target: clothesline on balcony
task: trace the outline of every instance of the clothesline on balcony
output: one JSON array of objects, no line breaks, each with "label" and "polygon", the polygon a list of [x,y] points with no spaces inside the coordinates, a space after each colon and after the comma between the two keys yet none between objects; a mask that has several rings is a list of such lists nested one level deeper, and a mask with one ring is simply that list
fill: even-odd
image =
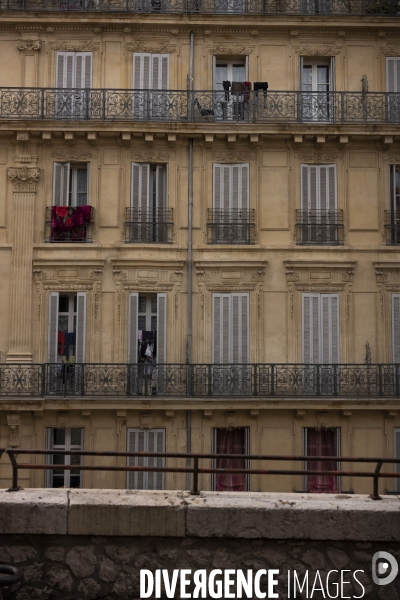
[{"label": "clothesline on balcony", "polygon": [[74,207],[68,206],[51,206],[51,223],[52,229],[60,232],[65,231],[69,231],[82,226],[91,221],[91,213],[92,207],[88,205],[83,206],[78,206]]}]

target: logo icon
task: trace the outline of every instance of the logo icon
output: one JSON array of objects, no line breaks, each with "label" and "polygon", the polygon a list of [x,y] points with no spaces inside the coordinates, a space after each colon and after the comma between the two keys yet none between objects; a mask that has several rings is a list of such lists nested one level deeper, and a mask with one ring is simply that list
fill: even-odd
[{"label": "logo icon", "polygon": [[374,583],[381,586],[386,585],[394,581],[398,573],[398,564],[395,558],[389,553],[382,551],[373,554],[372,565],[372,576]]}]

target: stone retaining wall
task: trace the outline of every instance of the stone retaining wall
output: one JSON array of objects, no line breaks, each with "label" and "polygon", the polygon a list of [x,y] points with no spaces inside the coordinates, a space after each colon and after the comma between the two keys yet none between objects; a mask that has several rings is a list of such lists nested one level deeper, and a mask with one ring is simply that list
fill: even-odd
[{"label": "stone retaining wall", "polygon": [[[376,502],[364,496],[280,494],[202,493],[198,498],[185,492],[145,492],[98,490],[29,490],[12,493],[0,490],[0,561],[20,566],[24,574],[24,582],[1,590],[0,600],[114,600],[139,598],[139,569],[234,569],[253,570],[274,568],[280,570],[278,590],[282,599],[287,599],[287,571],[295,569],[301,577],[309,570],[309,581],[313,582],[317,569],[323,581],[330,570],[360,570],[358,577],[365,590],[363,597],[369,600],[400,600],[400,575],[389,586],[377,586],[371,580],[371,562],[373,554],[378,551],[390,552],[400,562],[400,498],[392,496]],[[362,588],[349,576],[342,597],[361,596]],[[297,593],[297,598],[325,598],[320,590],[311,596]]]}]

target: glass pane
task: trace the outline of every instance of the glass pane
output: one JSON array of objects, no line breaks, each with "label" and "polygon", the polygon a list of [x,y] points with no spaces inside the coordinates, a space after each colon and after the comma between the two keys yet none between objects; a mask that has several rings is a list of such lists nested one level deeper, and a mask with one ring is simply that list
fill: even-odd
[{"label": "glass pane", "polygon": [[59,295],[59,312],[68,312],[69,306],[69,297],[67,296]]},{"label": "glass pane", "polygon": [[80,476],[78,475],[72,475],[71,473],[70,480],[70,487],[73,488],[79,488],[80,486]]},{"label": "glass pane", "polygon": [[138,329],[141,330],[146,330],[146,317],[144,316],[139,316],[138,319]]},{"label": "glass pane", "polygon": [[50,456],[50,460],[52,460],[52,464],[58,465],[62,465],[65,464],[65,456],[63,455],[52,455],[54,456]]},{"label": "glass pane", "polygon": [[64,475],[60,476],[58,475],[54,475],[52,479],[53,479],[52,486],[54,488],[59,488],[64,486]]},{"label": "glass pane", "polygon": [[153,313],[157,313],[157,296],[152,296],[151,299],[151,312]]},{"label": "glass pane", "polygon": [[73,465],[80,465],[81,463],[81,457],[76,455],[71,455],[70,458],[70,464]]},{"label": "glass pane", "polygon": [[146,311],[146,297],[144,296],[139,296],[139,300],[138,311],[140,313],[145,313]]},{"label": "glass pane", "polygon": [[77,191],[80,192],[86,192],[87,190],[87,169],[85,168],[83,169],[77,169]]},{"label": "glass pane", "polygon": [[312,91],[312,66],[310,65],[306,65],[303,67],[302,80],[302,89],[305,91]]},{"label": "glass pane", "polygon": [[60,445],[64,446],[65,444],[65,431],[67,431],[63,428],[55,428],[53,431],[53,446],[56,445]]},{"label": "glass pane", "polygon": [[157,329],[157,318],[156,316],[152,316],[151,319],[151,331],[156,331]]},{"label": "glass pane", "polygon": [[214,87],[217,90],[223,90],[223,87],[222,82],[228,79],[228,65],[226,64],[216,64],[215,78]]},{"label": "glass pane", "polygon": [[74,313],[78,312],[77,311],[77,297],[78,296],[74,295]]},{"label": "glass pane", "polygon": [[80,428],[71,428],[71,445],[78,446],[82,445],[81,444],[82,436],[82,429]]},{"label": "glass pane", "polygon": [[232,68],[232,81],[237,82],[243,82],[245,79],[245,65],[241,64],[234,64]]},{"label": "glass pane", "polygon": [[58,330],[64,332],[68,332],[68,317],[67,315],[61,316],[59,314],[58,321]]}]

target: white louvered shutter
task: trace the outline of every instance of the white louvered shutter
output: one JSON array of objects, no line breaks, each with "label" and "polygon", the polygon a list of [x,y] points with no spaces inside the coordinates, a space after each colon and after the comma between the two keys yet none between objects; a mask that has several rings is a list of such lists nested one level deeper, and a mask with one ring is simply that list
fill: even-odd
[{"label": "white louvered shutter", "polygon": [[[143,452],[147,451],[145,444],[145,437],[146,431],[142,429],[127,429],[127,452]],[[127,485],[128,489],[145,489],[145,473],[142,471],[132,471],[128,472],[127,481]],[[136,466],[140,467],[145,466],[145,461],[148,460],[144,457],[128,457],[127,462],[127,466]]]},{"label": "white louvered shutter", "polygon": [[[165,429],[151,429],[146,432],[148,440],[148,452],[165,452]],[[147,489],[152,490],[159,490],[164,489],[164,473],[160,472],[148,472],[148,482]],[[148,467],[165,467],[165,458],[159,457],[148,457]]]},{"label": "white louvered shutter", "polygon": [[393,361],[395,364],[400,363],[400,294],[392,294],[392,335],[393,357]]},{"label": "white louvered shutter", "polygon": [[320,300],[321,304],[320,314],[321,316],[321,324],[320,328],[321,334],[321,341],[320,362],[327,364],[337,364],[339,361],[339,297],[335,294],[321,294]]},{"label": "white louvered shutter", "polygon": [[320,339],[320,319],[319,296],[318,294],[303,294],[302,298],[303,306],[302,314],[303,318],[303,325],[302,329],[303,333],[303,363],[308,364],[315,364],[320,362],[320,355],[319,351]]},{"label": "white louvered shutter", "polygon": [[221,316],[222,294],[213,294],[212,301],[213,304],[212,309],[213,312],[212,317],[212,325],[213,329],[212,334],[212,364],[220,364],[221,360],[221,347],[222,349],[221,340]]},{"label": "white louvered shutter", "polygon": [[157,165],[156,168],[156,208],[160,211],[166,208],[166,187],[167,173],[166,166],[162,165]]},{"label": "white louvered shutter", "polygon": [[56,87],[59,88],[63,88],[65,87],[64,82],[64,71],[66,67],[66,57],[64,52],[58,52],[57,54],[56,65]]},{"label": "white louvered shutter", "polygon": [[58,318],[59,296],[59,292],[50,292],[49,297],[49,314],[48,337],[48,362],[53,363],[57,363],[58,359]]},{"label": "white louvered shutter", "polygon": [[167,321],[167,293],[158,293],[157,296],[157,362],[160,364],[166,364],[167,360],[166,354],[166,350],[167,344],[166,345]]},{"label": "white louvered shutter", "polygon": [[327,165],[325,166],[319,166],[319,203],[317,200],[317,207],[322,211],[332,211],[336,210],[337,205],[336,182],[336,165]]},{"label": "white louvered shutter", "polygon": [[129,296],[128,319],[128,364],[136,364],[138,361],[138,299],[139,293],[130,293]]},{"label": "white louvered shutter", "polygon": [[330,59],[329,83],[329,92],[335,92],[336,85],[335,81],[336,77],[335,60],[335,58],[333,55]]},{"label": "white louvered shutter", "polygon": [[63,163],[53,162],[53,206],[69,206],[69,195],[70,173],[70,163]]},{"label": "white louvered shutter", "polygon": [[309,165],[301,165],[301,210],[306,211],[310,210],[309,209]]},{"label": "white louvered shutter", "polygon": [[249,293],[234,293],[232,294],[213,294],[213,364],[249,363]]},{"label": "white louvered shutter", "polygon": [[236,363],[249,363],[249,295],[246,293],[233,293],[231,298],[232,306],[231,312],[232,316],[231,331],[232,331],[231,336],[232,340],[231,347],[231,362]]},{"label": "white louvered shutter", "polygon": [[92,88],[92,52],[75,52],[75,62],[74,87],[78,89]]},{"label": "white louvered shutter", "polygon": [[134,53],[133,58],[133,88],[142,90],[153,89],[152,79],[153,71],[152,59],[152,55],[147,53]]},{"label": "white louvered shutter", "polygon": [[150,164],[144,164],[132,163],[131,182],[131,208],[139,212],[148,210],[150,201]]},{"label": "white louvered shutter", "polygon": [[77,305],[76,328],[76,355],[75,359],[76,363],[85,363],[86,341],[86,306],[87,292],[77,292]]},{"label": "white louvered shutter", "polygon": [[[394,456],[396,459],[400,459],[400,429],[396,428],[395,430],[394,428]],[[400,490],[400,478],[396,478],[398,479],[395,479],[395,489],[398,493]],[[395,472],[400,473],[400,463],[394,464],[395,468]]]},{"label": "white louvered shutter", "polygon": [[151,72],[151,81],[150,88],[156,90],[168,90],[169,84],[169,55],[165,54],[151,54],[151,63],[152,67]]},{"label": "white louvered shutter", "polygon": [[58,52],[56,61],[57,65],[56,80],[56,84],[57,88],[70,89],[74,88],[76,83],[75,78],[75,67],[76,65],[75,60],[76,52]]},{"label": "white louvered shutter", "polygon": [[249,208],[249,164],[240,164],[241,178],[241,203],[239,207],[244,211],[248,212]]},{"label": "white louvered shutter", "polygon": [[400,93],[400,57],[387,57],[386,69],[387,73],[387,92],[392,93]]}]

